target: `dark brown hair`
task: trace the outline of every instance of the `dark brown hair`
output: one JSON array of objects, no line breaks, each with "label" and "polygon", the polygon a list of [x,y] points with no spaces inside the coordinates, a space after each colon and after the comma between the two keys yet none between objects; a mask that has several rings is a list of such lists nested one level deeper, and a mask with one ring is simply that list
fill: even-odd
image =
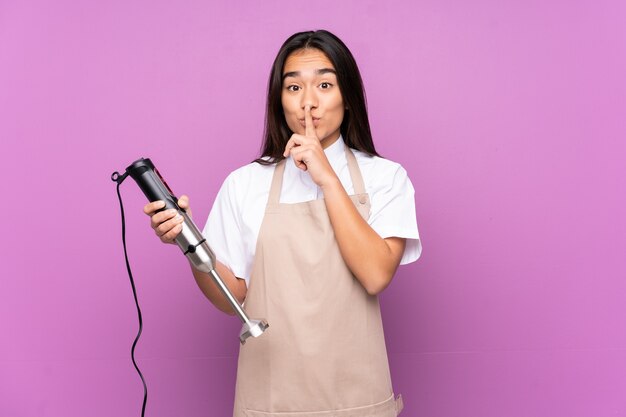
[{"label": "dark brown hair", "polygon": [[340,39],[326,30],[318,30],[297,33],[288,38],[281,47],[274,61],[269,78],[265,120],[264,137],[260,157],[254,161],[263,164],[269,164],[277,162],[283,159],[284,148],[292,133],[286,122],[282,106],[281,97],[283,82],[282,74],[287,57],[294,52],[306,48],[313,48],[322,51],[331,62],[336,70],[338,84],[346,110],[340,129],[341,134],[347,146],[369,154],[378,156],[373,143],[368,117],[365,93],[359,69],[350,51]]}]

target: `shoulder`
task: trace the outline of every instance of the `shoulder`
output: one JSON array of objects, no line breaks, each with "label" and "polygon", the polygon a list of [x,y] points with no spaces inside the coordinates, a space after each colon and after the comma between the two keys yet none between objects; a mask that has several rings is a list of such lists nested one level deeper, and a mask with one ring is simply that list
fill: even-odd
[{"label": "shoulder", "polygon": [[255,162],[251,162],[232,171],[226,178],[216,197],[216,201],[228,201],[233,210],[241,213],[247,210],[253,210],[257,205],[266,206],[262,202],[269,194],[269,190],[272,183],[272,178],[276,164],[264,165]]},{"label": "shoulder", "polygon": [[379,187],[391,184],[395,182],[408,180],[408,176],[407,172],[401,164],[385,158],[377,156],[372,156],[357,150],[351,149],[355,155],[358,164],[367,187]]},{"label": "shoulder", "polygon": [[224,186],[231,189],[246,189],[250,187],[256,187],[268,179],[271,179],[276,164],[264,165],[256,162],[252,162],[236,169],[228,175],[224,182]]}]

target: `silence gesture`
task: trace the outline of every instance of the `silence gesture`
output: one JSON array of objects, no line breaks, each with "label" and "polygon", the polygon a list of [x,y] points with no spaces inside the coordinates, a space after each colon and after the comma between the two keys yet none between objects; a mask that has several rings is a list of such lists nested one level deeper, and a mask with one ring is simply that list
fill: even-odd
[{"label": "silence gesture", "polygon": [[291,156],[296,166],[304,171],[308,171],[311,177],[316,184],[321,187],[333,181],[338,180],[323,150],[320,140],[317,136],[311,113],[311,108],[308,104],[305,109],[305,135],[293,133],[286,145],[283,156],[287,157]]}]

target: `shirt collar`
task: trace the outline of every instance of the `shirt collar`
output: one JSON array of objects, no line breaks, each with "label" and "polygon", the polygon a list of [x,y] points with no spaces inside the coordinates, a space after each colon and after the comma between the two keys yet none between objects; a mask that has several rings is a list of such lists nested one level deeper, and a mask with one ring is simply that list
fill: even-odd
[{"label": "shirt collar", "polygon": [[344,154],[344,149],[345,145],[341,134],[338,139],[331,145],[324,150],[326,156],[333,167],[335,163],[339,161]]}]

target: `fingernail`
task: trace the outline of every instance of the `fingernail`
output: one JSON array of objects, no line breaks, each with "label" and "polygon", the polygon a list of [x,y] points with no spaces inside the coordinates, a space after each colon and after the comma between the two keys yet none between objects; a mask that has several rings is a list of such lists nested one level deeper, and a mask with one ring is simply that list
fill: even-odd
[{"label": "fingernail", "polygon": [[175,219],[178,221],[182,221],[183,217],[179,214],[177,215],[176,215]]}]

